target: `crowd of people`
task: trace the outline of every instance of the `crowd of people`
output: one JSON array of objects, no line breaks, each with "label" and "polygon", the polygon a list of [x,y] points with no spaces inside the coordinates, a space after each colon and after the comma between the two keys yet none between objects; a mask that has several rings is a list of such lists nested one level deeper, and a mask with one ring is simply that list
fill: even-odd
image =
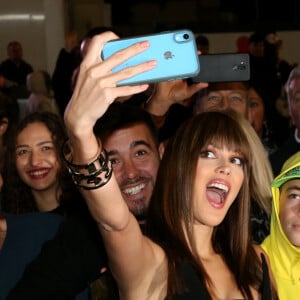
[{"label": "crowd of people", "polygon": [[[66,47],[60,51],[52,76],[45,70],[35,70],[23,59],[22,44],[13,40],[7,47],[8,58],[0,66],[0,263],[0,299],[74,299],[78,300],[137,299],[296,299],[300,290],[300,267],[298,262],[300,251],[300,110],[299,102],[300,66],[293,66],[280,57],[280,43],[275,32],[264,34],[255,31],[248,39],[251,76],[249,81],[192,83],[185,79],[130,86],[117,86],[117,82],[156,67],[151,61],[113,73],[114,67],[149,47],[147,40],[133,45],[103,61],[99,55],[105,43],[120,36],[109,27],[97,27],[89,31],[79,42],[75,31],[66,37]],[[201,34],[196,38],[198,50],[204,54],[210,53],[209,40]],[[19,98],[26,99],[26,112],[20,113]]]}]

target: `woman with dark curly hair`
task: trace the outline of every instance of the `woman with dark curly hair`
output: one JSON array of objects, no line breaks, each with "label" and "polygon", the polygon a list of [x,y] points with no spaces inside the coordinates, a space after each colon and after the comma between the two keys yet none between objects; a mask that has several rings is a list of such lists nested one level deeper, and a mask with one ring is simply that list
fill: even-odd
[{"label": "woman with dark curly hair", "polygon": [[3,168],[3,180],[2,209],[7,212],[14,213],[25,213],[37,211],[55,211],[63,214],[69,207],[68,201],[74,198],[78,198],[78,193],[64,164],[61,154],[61,147],[67,136],[63,122],[59,116],[49,112],[31,113],[20,121],[16,129],[16,133],[10,137],[5,155],[5,162]]}]

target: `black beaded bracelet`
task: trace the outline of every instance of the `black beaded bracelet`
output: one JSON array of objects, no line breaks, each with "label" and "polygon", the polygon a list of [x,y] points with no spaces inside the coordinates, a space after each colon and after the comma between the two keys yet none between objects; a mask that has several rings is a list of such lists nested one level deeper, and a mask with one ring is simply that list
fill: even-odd
[{"label": "black beaded bracelet", "polygon": [[95,160],[87,164],[79,165],[81,164],[76,164],[72,163],[72,158],[70,148],[68,144],[68,140],[66,140],[63,146],[63,156],[67,166],[68,170],[72,177],[74,184],[79,187],[87,190],[96,189],[101,187],[105,185],[110,179],[112,175],[112,166],[105,149],[97,156]]}]

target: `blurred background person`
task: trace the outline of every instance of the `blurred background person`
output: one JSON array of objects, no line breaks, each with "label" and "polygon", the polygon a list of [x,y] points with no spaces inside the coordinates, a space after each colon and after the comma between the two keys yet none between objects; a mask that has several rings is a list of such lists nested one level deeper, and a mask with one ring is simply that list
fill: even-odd
[{"label": "blurred background person", "polygon": [[197,48],[201,53],[202,55],[209,54],[210,50],[210,43],[208,37],[202,34],[201,34],[196,37],[196,44]]},{"label": "blurred background person", "polygon": [[250,75],[251,81],[255,84],[260,85],[266,92],[269,96],[270,102],[268,105],[268,109],[274,108],[275,102],[280,93],[280,82],[277,76],[276,65],[274,61],[270,56],[266,56],[265,51],[265,37],[264,33],[260,32],[255,32],[249,36],[249,42],[248,46],[250,59]]},{"label": "blurred background person", "polygon": [[265,108],[265,96],[262,90],[258,87],[251,85],[248,90],[248,119],[251,124],[255,130],[262,142],[268,154],[271,154],[277,150],[278,148],[277,144],[274,142],[272,126],[270,125],[268,113]]},{"label": "blurred background person", "polygon": [[236,52],[239,53],[248,53],[249,51],[249,37],[246,35],[240,35],[236,40]]},{"label": "blurred background person", "polygon": [[0,65],[0,73],[5,79],[5,86],[3,91],[10,96],[16,99],[21,98],[28,98],[29,93],[26,87],[26,78],[29,73],[33,72],[33,67],[27,62],[23,58],[23,49],[21,43],[17,41],[10,41],[7,46],[7,57]]},{"label": "blurred background person", "polygon": [[27,113],[47,111],[60,115],[60,113],[56,101],[54,97],[54,93],[52,87],[50,74],[47,71],[41,70],[30,73],[27,77],[27,87],[30,93],[29,97],[27,101]]},{"label": "blurred background person", "polygon": [[288,110],[290,117],[291,123],[291,127],[288,133],[286,141],[281,145],[280,144],[279,149],[270,156],[270,159],[274,175],[274,177],[278,175],[285,161],[296,152],[300,151],[300,66],[296,66],[291,72],[285,86],[286,95],[287,97]]},{"label": "blurred background person", "polygon": [[77,67],[81,61],[80,44],[78,34],[76,31],[71,31],[66,35],[65,40],[65,47],[61,49],[58,55],[53,73],[51,78],[54,95],[55,100],[56,98],[57,104],[62,117],[66,106],[72,95],[72,90],[71,83],[72,75],[74,71]]},{"label": "blurred background person", "polygon": [[292,70],[296,65],[291,64],[285,59],[282,56],[283,41],[279,38],[276,32],[277,31],[270,31],[266,33],[265,38],[265,51],[264,55],[273,59],[276,66],[277,74],[277,75],[282,86],[284,86],[287,80],[289,75]]}]

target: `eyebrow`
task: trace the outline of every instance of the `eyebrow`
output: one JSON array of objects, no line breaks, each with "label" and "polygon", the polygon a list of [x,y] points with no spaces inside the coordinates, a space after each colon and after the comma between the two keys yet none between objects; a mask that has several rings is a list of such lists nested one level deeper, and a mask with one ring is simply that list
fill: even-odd
[{"label": "eyebrow", "polygon": [[[141,145],[145,146],[150,149],[152,148],[150,144],[144,140],[135,140],[137,141],[133,141],[130,145],[129,148],[132,149],[136,147]],[[115,149],[114,150],[108,151],[108,155],[114,155],[118,153],[119,151]]]},{"label": "eyebrow", "polygon": [[290,186],[286,188],[286,192],[290,191],[291,190],[299,190],[300,192],[300,185],[293,185],[291,186]]},{"label": "eyebrow", "polygon": [[[43,141],[38,143],[38,144],[36,145],[41,146],[45,144],[49,144],[49,143],[53,144],[55,143],[51,140],[49,141]],[[25,147],[29,147],[29,145],[27,144],[20,144],[16,146],[16,149]]]}]

